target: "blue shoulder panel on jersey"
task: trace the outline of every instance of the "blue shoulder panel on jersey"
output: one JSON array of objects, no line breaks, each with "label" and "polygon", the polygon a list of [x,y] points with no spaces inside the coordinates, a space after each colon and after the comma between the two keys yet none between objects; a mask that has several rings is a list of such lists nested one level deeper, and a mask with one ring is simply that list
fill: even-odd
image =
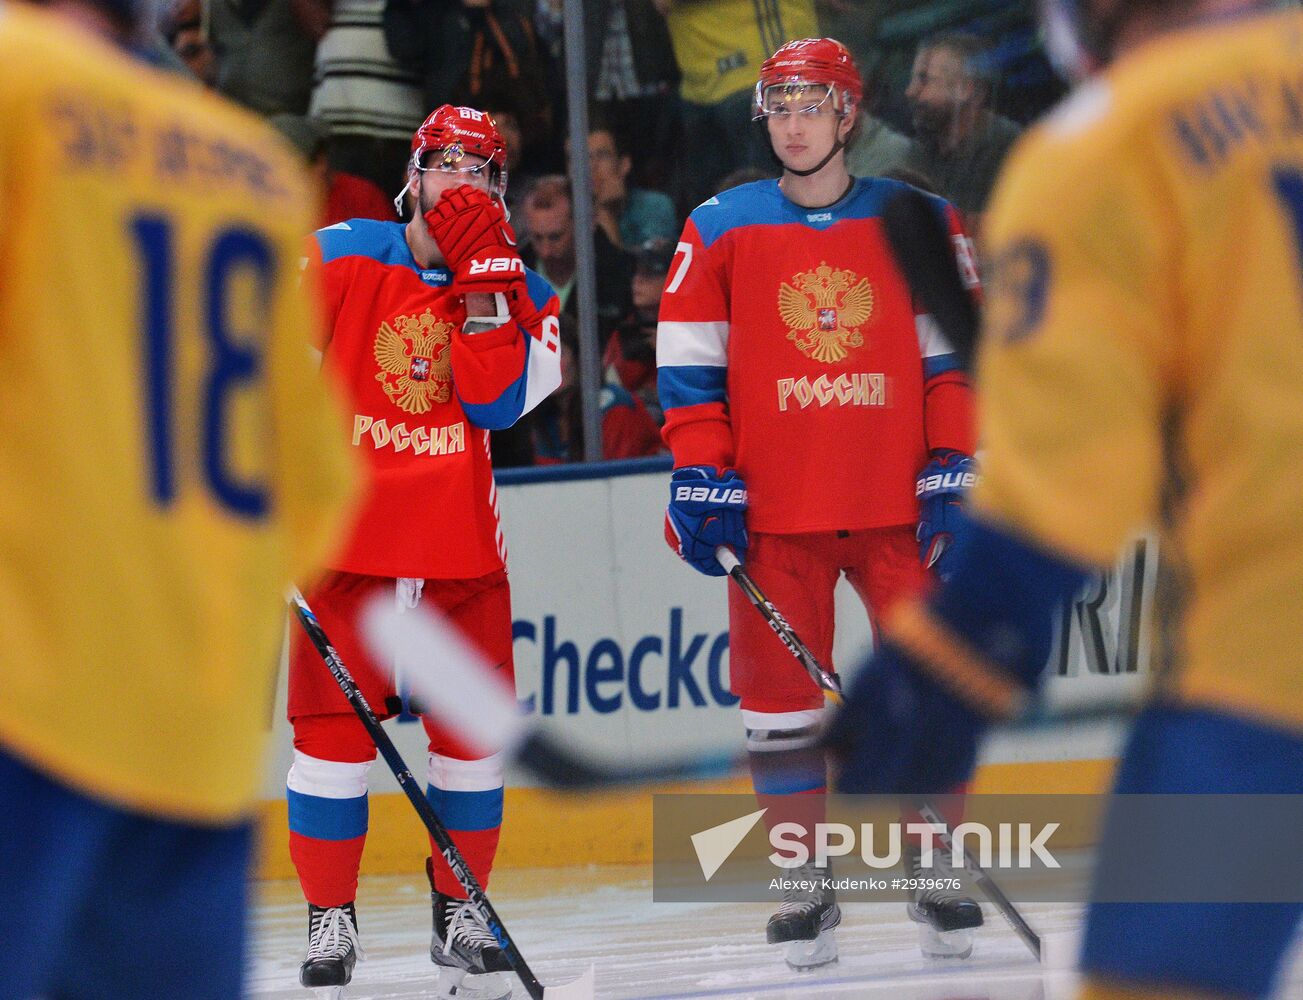
[{"label": "blue shoulder panel on jersey", "polygon": [[324,264],[345,256],[364,256],[387,265],[404,266],[417,269],[406,242],[403,223],[360,219],[355,219],[318,230],[314,234],[320,246]]},{"label": "blue shoulder panel on jersey", "polygon": [[[858,178],[845,197],[832,205],[819,208],[806,208],[795,204],[784,196],[776,180],[756,181],[723,192],[694,209],[690,217],[696,226],[704,246],[708,247],[730,230],[753,225],[799,225],[822,231],[840,222],[880,217],[888,197],[909,186],[887,178]],[[939,211],[944,211],[944,199],[934,198]]]},{"label": "blue shoulder panel on jersey", "polygon": [[667,366],[658,368],[658,393],[662,407],[666,410],[678,407],[725,401],[726,395],[727,369],[723,367],[707,366]]},{"label": "blue shoulder panel on jersey", "polygon": [[525,343],[525,358],[521,374],[493,402],[480,404],[468,403],[458,393],[458,398],[471,424],[487,430],[501,430],[512,426],[521,415],[525,406],[530,353],[534,346],[534,338],[512,321]]}]

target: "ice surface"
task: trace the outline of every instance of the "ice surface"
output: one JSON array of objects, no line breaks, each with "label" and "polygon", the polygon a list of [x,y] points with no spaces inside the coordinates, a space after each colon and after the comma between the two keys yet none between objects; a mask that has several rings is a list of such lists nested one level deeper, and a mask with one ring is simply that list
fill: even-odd
[{"label": "ice surface", "polygon": [[[928,961],[919,954],[916,931],[899,903],[847,905],[839,934],[840,962],[805,975],[790,971],[763,938],[768,907],[754,904],[653,904],[647,868],[606,866],[589,868],[509,870],[496,873],[491,888],[494,903],[538,978],[546,984],[577,977],[590,962],[596,963],[598,998],[761,998],[769,1000],[853,997],[885,1000],[1070,1000],[1077,979],[1071,972],[1043,970],[989,904],[986,926],[978,931],[973,957],[966,961]],[[424,874],[364,878],[358,901],[359,932],[368,958],[358,964],[348,1000],[416,1000],[433,996],[434,968],[429,961],[430,913]],[[306,943],[306,908],[295,882],[263,883],[253,939],[252,997],[256,1000],[308,1000],[310,993],[297,985],[297,970]],[[1041,935],[1072,932],[1080,921],[1079,907],[1030,903],[1023,912]],[[1280,996],[1303,997],[1303,961],[1294,960]],[[517,982],[515,997],[527,996]]]}]

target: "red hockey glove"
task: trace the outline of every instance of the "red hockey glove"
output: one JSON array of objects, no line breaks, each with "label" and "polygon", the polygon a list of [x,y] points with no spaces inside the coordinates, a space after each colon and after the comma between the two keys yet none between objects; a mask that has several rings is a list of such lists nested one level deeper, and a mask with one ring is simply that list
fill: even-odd
[{"label": "red hockey glove", "polygon": [[444,192],[436,204],[424,217],[428,227],[450,269],[457,271],[472,255],[489,247],[499,246],[514,247],[516,242],[515,234],[505,217],[501,204],[481,190],[470,185],[462,185]]},{"label": "red hockey glove", "polygon": [[474,252],[454,269],[452,289],[462,295],[503,293],[506,297],[508,306],[514,316],[517,311],[519,300],[526,296],[525,266],[520,256],[514,249],[496,244]]}]

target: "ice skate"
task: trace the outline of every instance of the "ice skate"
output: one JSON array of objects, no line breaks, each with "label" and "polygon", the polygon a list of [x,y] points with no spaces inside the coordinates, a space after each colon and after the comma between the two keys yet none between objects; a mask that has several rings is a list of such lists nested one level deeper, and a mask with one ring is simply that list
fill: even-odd
[{"label": "ice skate", "polygon": [[[945,959],[952,958],[965,959],[972,954],[973,930],[984,923],[981,908],[976,901],[951,887],[933,887],[914,889],[913,899],[907,904],[908,917],[919,924],[920,949],[926,957]],[[908,869],[914,879],[943,883],[958,876],[943,851],[935,851],[932,856],[933,867],[922,867],[920,855],[912,853],[908,858]]]},{"label": "ice skate", "polygon": [[508,977],[498,974],[512,971],[500,945],[469,902],[434,892],[432,896],[434,926],[430,954],[431,960],[441,968],[437,995],[448,1000],[503,1000],[511,996],[512,988]]},{"label": "ice skate", "polygon": [[340,1000],[344,995],[344,988],[351,980],[353,970],[361,950],[357,934],[354,903],[350,902],[341,907],[324,908],[309,904],[309,945],[307,954],[300,968],[300,982],[302,986],[312,989],[318,1000]]},{"label": "ice skate", "polygon": [[[811,863],[790,871],[786,876],[789,886],[785,888],[783,902],[767,923],[766,936],[768,943],[784,945],[784,959],[792,969],[805,970],[832,963],[837,960],[837,948],[833,929],[840,923],[841,913],[835,897],[835,890],[823,883],[831,875],[828,869],[817,868]],[[814,890],[798,884],[803,882],[814,883]]]}]

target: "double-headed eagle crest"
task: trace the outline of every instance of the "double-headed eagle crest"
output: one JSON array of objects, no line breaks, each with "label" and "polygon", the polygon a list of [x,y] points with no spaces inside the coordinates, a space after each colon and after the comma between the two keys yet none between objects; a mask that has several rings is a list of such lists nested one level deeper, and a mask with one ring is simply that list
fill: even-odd
[{"label": "double-headed eagle crest", "polygon": [[859,278],[851,271],[834,269],[824,261],[814,270],[796,275],[791,282],[780,285],[778,300],[780,316],[789,329],[788,338],[807,356],[824,363],[838,362],[848,356],[850,349],[862,346],[865,340],[858,328],[870,318],[874,303],[873,290],[868,278]]},{"label": "double-headed eagle crest", "polygon": [[419,415],[428,412],[433,404],[449,401],[451,393],[450,323],[440,321],[428,308],[420,314],[396,317],[392,322],[381,323],[374,346],[374,357],[381,370],[376,376],[389,400],[406,412]]}]

